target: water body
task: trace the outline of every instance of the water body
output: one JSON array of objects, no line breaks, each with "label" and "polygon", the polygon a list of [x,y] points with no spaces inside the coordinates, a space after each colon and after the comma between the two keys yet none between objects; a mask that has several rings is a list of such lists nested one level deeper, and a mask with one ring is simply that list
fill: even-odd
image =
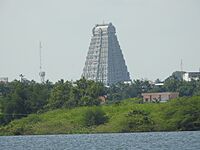
[{"label": "water body", "polygon": [[3,150],[200,150],[200,131],[193,132],[159,132],[137,133],[128,133],[106,134],[87,134],[65,135],[45,135],[23,136],[0,136],[0,149]]}]

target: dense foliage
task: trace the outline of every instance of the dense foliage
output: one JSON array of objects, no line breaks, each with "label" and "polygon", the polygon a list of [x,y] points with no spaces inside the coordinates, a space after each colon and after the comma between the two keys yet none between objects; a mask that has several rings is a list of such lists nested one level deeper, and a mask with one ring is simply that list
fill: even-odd
[{"label": "dense foliage", "polygon": [[58,109],[40,114],[32,114],[19,120],[15,120],[4,126],[0,126],[0,135],[14,135],[37,134],[56,134],[79,133],[102,133],[125,132],[133,132],[156,131],[172,131],[195,130],[200,130],[200,96],[196,97],[187,97],[175,99],[170,101],[166,103],[149,103],[139,104],[137,99],[131,99],[123,100],[117,104],[106,105],[100,106],[90,106],[78,107],[71,109]]},{"label": "dense foliage", "polygon": [[20,118],[32,113],[38,113],[54,109],[61,108],[71,108],[79,106],[85,106],[100,105],[99,96],[105,95],[105,91],[106,89],[102,83],[87,80],[83,78],[75,82],[72,82],[61,80],[53,84],[49,81],[43,84],[40,84],[33,81],[24,82],[14,81],[7,84],[0,83],[0,107],[1,105],[0,112],[1,112],[0,117],[0,124],[4,124],[10,122],[11,120]]},{"label": "dense foliage", "polygon": [[[164,86],[159,86],[152,84],[148,81],[144,80],[135,80],[130,84],[119,83],[112,85],[109,87],[104,86],[102,83],[93,81],[87,80],[83,78],[74,82],[61,80],[54,84],[48,81],[45,83],[41,84],[34,81],[29,81],[21,82],[16,80],[9,83],[0,83],[0,124],[7,124],[12,120],[21,118],[33,113],[40,113],[45,112],[51,110],[62,108],[66,108],[70,109],[76,107],[82,106],[86,106],[101,105],[100,96],[103,96],[107,99],[106,104],[117,104],[123,99],[135,97],[141,97],[141,93],[146,92],[179,92],[181,97],[184,96],[191,96],[200,95],[200,80],[197,81],[193,80],[191,82],[187,82],[179,79],[172,75],[164,81]],[[127,120],[131,120],[131,117],[127,117]],[[137,113],[133,116],[139,116]]]},{"label": "dense foliage", "polygon": [[6,123],[14,119],[20,118],[26,116],[31,113],[35,113],[39,110],[43,108],[43,106],[47,104],[47,100],[49,97],[50,91],[52,87],[52,84],[48,82],[45,84],[40,84],[33,81],[24,83],[22,83],[18,81],[13,81],[13,82],[6,84],[0,84],[0,98],[1,112],[0,123]]}]

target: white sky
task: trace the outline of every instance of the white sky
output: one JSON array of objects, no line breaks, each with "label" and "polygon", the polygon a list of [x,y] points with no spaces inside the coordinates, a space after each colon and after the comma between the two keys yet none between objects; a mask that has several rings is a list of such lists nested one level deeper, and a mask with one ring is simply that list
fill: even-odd
[{"label": "white sky", "polygon": [[95,24],[102,23],[103,21],[107,23],[112,22],[116,28],[118,39],[132,79],[137,79],[146,78],[152,80],[159,78],[164,79],[170,75],[173,71],[180,70],[180,63],[183,58],[183,68],[187,71],[198,71],[200,66],[200,0],[0,0],[0,77],[9,77],[10,81],[14,79],[19,79],[19,74],[23,74],[29,79],[33,79],[39,82],[39,41],[41,40],[43,44],[42,55],[42,59],[43,67],[46,72],[46,78],[54,82],[60,79],[73,80],[79,79],[82,73],[92,33],[92,29]]}]

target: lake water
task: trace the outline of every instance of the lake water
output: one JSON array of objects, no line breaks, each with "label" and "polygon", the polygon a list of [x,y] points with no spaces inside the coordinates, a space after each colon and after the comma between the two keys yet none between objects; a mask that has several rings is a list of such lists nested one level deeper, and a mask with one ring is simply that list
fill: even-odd
[{"label": "lake water", "polygon": [[23,136],[0,136],[0,150],[200,150],[200,131],[191,132],[190,131],[186,132],[159,132],[137,133],[127,133],[105,134],[85,134],[63,135],[45,135]]}]

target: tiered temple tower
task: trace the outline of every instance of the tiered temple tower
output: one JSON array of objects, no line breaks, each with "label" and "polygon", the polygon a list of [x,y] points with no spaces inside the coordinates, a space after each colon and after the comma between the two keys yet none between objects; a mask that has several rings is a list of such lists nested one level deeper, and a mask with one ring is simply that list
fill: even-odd
[{"label": "tiered temple tower", "polygon": [[89,80],[92,80],[102,82],[106,85],[110,86],[108,85],[114,84],[118,82],[123,82],[130,81],[129,71],[128,73],[127,68],[122,52],[117,39],[115,27],[110,23],[108,24],[98,24],[93,28],[92,33],[92,38],[90,44],[88,53],[86,58],[85,67],[84,67],[82,76]]}]

